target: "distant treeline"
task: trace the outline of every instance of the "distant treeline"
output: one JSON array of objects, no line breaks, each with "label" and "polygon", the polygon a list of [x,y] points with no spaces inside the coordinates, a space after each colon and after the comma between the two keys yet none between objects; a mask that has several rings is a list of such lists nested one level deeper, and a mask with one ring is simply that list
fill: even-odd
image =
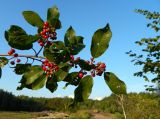
[{"label": "distant treeline", "polygon": [[[0,110],[11,111],[45,111],[43,110],[59,111],[68,112],[80,110],[93,110],[97,112],[107,112],[111,113],[116,114],[121,118],[122,118],[122,110],[120,105],[116,96],[112,94],[111,96],[105,98],[100,101],[96,100],[88,100],[82,103],[78,103],[75,107],[71,107],[68,105],[72,104],[73,100],[73,99],[67,97],[61,98],[37,98],[25,96],[15,96],[11,93],[5,92],[7,91],[0,90]],[[140,94],[134,93],[130,93],[124,97],[124,105],[128,119],[160,119],[160,98],[157,94],[145,93],[138,93]]]}]

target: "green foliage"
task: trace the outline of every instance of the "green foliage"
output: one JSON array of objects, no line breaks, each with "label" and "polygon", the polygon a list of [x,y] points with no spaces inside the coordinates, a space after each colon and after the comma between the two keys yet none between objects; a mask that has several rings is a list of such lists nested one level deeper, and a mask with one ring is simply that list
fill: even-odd
[{"label": "green foliage", "polygon": [[79,84],[77,88],[75,89],[74,94],[75,102],[81,102],[87,100],[89,96],[92,91],[93,84],[93,80],[91,76],[85,76],[85,77],[81,79]]},{"label": "green foliage", "polygon": [[48,9],[47,16],[47,20],[54,28],[59,29],[62,27],[61,24],[60,20],[59,19],[60,14],[58,9],[55,5],[54,7]]},{"label": "green foliage", "polygon": [[1,68],[5,66],[7,63],[8,65],[8,59],[4,57],[0,57],[0,79],[2,75],[2,69]]},{"label": "green foliage", "polygon": [[54,78],[55,77],[51,77],[50,79],[49,77],[46,83],[46,88],[53,93],[53,92],[57,90],[58,85]]},{"label": "green foliage", "polygon": [[[46,46],[43,53],[46,58],[51,62],[55,62],[57,64],[66,62],[70,60],[70,54],[67,48],[65,47],[63,42],[61,41],[57,41],[52,44],[54,45],[48,46],[50,47]],[[65,59],[64,57],[65,55]]]},{"label": "green foliage", "polygon": [[54,73],[54,75],[57,81],[61,81],[65,79],[68,74],[69,73],[63,70],[64,69],[59,69],[58,71]]},{"label": "green foliage", "polygon": [[4,67],[7,63],[8,65],[8,59],[4,57],[0,57],[0,67]]},{"label": "green foliage", "polygon": [[33,26],[35,26],[39,28],[42,28],[43,26],[43,21],[37,13],[32,11],[23,11],[23,13],[22,13],[26,21]]},{"label": "green foliage", "polygon": [[85,60],[81,59],[76,63],[79,64],[80,67],[85,70],[90,71],[90,70],[95,68],[95,65],[87,63]]},{"label": "green foliage", "polygon": [[69,73],[65,79],[63,81],[69,82],[66,84],[68,85],[69,84],[77,86],[79,84],[80,80],[81,79],[77,78],[78,74],[78,72],[72,72],[70,73]]},{"label": "green foliage", "polygon": [[[133,59],[132,62],[134,62],[134,65],[138,65],[141,66],[141,70],[135,73],[134,72],[134,76],[142,77],[144,80],[154,82],[152,83],[157,83],[160,79],[160,36],[158,35],[152,38],[144,38],[140,40],[135,42],[138,47],[141,47],[141,53],[135,53],[132,51],[127,52],[128,55]],[[151,23],[147,24],[147,27],[149,27],[153,29],[157,32],[160,30],[160,25],[159,27],[160,19],[160,14],[157,12],[153,12],[153,13],[146,10],[137,10],[135,11],[146,16],[146,18],[151,20]],[[156,89],[154,88],[152,88],[148,87],[147,90],[151,90],[152,91]]]},{"label": "green foliage", "polygon": [[81,36],[76,36],[76,34],[73,28],[70,26],[66,32],[65,34],[64,41],[66,46],[69,47],[70,47],[70,53],[73,55],[77,55],[84,47],[85,49],[85,45],[83,43],[83,37]]},{"label": "green foliage", "polygon": [[15,71],[15,72],[17,75],[21,75],[30,70],[31,66],[31,64],[16,64]]},{"label": "green foliage", "polygon": [[126,94],[127,92],[126,91],[126,87],[125,83],[118,78],[114,73],[110,72],[105,72],[104,74],[104,78],[106,83],[109,87],[113,93],[118,94]]},{"label": "green foliage", "polygon": [[104,28],[100,29],[97,30],[94,34],[92,38],[91,51],[91,53],[92,57],[96,58],[102,55],[106,50],[109,46],[109,43],[112,36],[112,32],[111,32],[109,24],[107,24]]},{"label": "green foliage", "polygon": [[[100,100],[92,100],[90,99],[82,103],[79,103],[73,108],[67,106],[72,103],[73,99],[67,97],[61,98],[39,98],[23,96],[15,96],[10,93],[0,90],[0,110],[17,111],[32,111],[30,112],[37,111],[46,111],[46,110],[50,111],[67,112],[70,114],[72,113],[71,117],[80,117],[80,116],[85,118],[90,116],[86,113],[87,109],[90,112],[95,110],[98,114],[103,113],[108,114],[106,113],[110,113],[112,114],[114,119],[120,119],[123,117],[122,113],[122,109],[120,105],[119,106],[119,101],[117,100],[117,96],[113,95],[113,94],[99,101]],[[160,97],[157,95],[153,93],[138,93],[140,94],[134,93],[130,93],[124,97],[124,101],[125,101],[124,105],[128,119],[159,119],[160,117]]]},{"label": "green foliage", "polygon": [[27,50],[32,48],[33,47],[33,43],[37,41],[39,38],[37,35],[28,35],[21,27],[14,25],[12,25],[8,31],[5,31],[5,37],[9,45],[13,48],[15,48],[21,50]]},{"label": "green foliage", "polygon": [[47,78],[46,74],[44,72],[40,66],[32,66],[28,72],[24,73],[24,75],[22,77],[21,82],[20,80],[21,86],[17,88],[19,89],[17,90],[20,90],[24,88],[24,87],[27,88],[34,90],[37,90],[41,88],[46,84]]},{"label": "green foliage", "polygon": [[[17,75],[23,75],[20,82],[20,86],[16,89],[21,90],[25,88],[36,90],[40,89],[45,86],[49,91],[54,92],[58,87],[58,82],[62,81],[66,82],[65,88],[69,85],[77,86],[74,92],[75,96],[74,102],[78,102],[85,101],[89,96],[92,90],[93,85],[93,81],[92,77],[95,77],[95,75],[101,76],[104,72],[106,67],[105,63],[99,62],[95,64],[94,58],[101,56],[107,49],[109,47],[109,43],[111,39],[112,35],[109,24],[108,24],[103,28],[97,30],[92,37],[91,50],[92,57],[89,62],[77,57],[76,60],[74,55],[78,55],[85,47],[82,36],[77,36],[74,29],[70,26],[67,30],[64,37],[64,41],[55,41],[57,38],[57,34],[56,30],[61,28],[61,23],[59,19],[60,14],[58,9],[55,5],[54,7],[48,9],[47,14],[47,21],[44,22],[36,12],[32,11],[23,11],[24,18],[27,22],[33,26],[37,27],[38,32],[34,35],[28,35],[25,30],[20,27],[15,25],[11,25],[10,29],[5,32],[5,37],[11,49],[6,56],[12,57],[9,60],[13,60],[9,63],[13,66],[14,70]],[[111,76],[106,73],[105,79],[107,83],[113,92],[117,94],[122,94],[126,93],[126,88],[124,82],[120,81],[115,75]],[[20,50],[27,50],[31,49],[34,51],[34,55],[19,55],[13,48]],[[40,47],[38,51],[33,48],[33,45],[36,41]],[[1,76],[1,68],[4,63],[0,57],[0,78]],[[25,63],[20,62],[20,57],[27,58]],[[71,68],[76,68],[78,67],[80,71],[72,72]],[[34,60],[30,65],[28,62],[29,60]],[[9,61],[5,58],[6,65]],[[35,61],[40,62],[35,65],[34,64]],[[91,74],[86,76],[87,72]],[[38,55],[43,54],[43,57]]]}]

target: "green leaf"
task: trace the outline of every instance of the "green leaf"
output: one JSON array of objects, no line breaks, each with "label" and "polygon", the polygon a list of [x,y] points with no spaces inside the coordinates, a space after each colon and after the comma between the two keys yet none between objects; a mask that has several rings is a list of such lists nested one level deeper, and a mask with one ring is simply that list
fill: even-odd
[{"label": "green leaf", "polygon": [[35,35],[36,36],[26,34],[26,33],[21,27],[14,25],[12,25],[8,31],[5,31],[5,37],[8,42],[9,45],[14,48],[21,50],[27,50],[32,48],[33,47],[33,43],[39,39],[39,36]]},{"label": "green leaf", "polygon": [[21,75],[30,70],[31,66],[31,64],[16,64],[15,70],[14,70],[17,75]]},{"label": "green leaf", "polygon": [[58,19],[54,19],[49,22],[52,26],[53,27],[56,29],[60,29],[62,26],[61,21]]},{"label": "green leaf", "polygon": [[33,26],[35,26],[39,28],[39,27],[43,27],[43,21],[37,13],[32,11],[23,11],[23,13],[22,13],[26,21]]},{"label": "green leaf", "polygon": [[109,24],[107,24],[104,28],[100,29],[97,30],[94,34],[92,38],[91,49],[91,53],[92,57],[96,58],[102,55],[106,50],[109,46],[109,43],[112,36],[112,33],[110,29]]},{"label": "green leaf", "polygon": [[25,72],[23,76],[22,77],[21,82],[20,80],[21,86],[16,89],[20,90],[23,89],[25,87],[33,90],[37,90],[41,88],[46,84],[47,78],[46,74],[44,72],[41,67],[42,66],[32,66],[28,72]]},{"label": "green leaf", "polygon": [[86,100],[87,100],[90,95],[92,91],[93,84],[93,80],[91,76],[87,75],[89,76],[86,76],[80,80],[80,83],[76,89],[75,88],[74,95],[74,101],[77,102],[82,102]]},{"label": "green leaf", "polygon": [[4,57],[0,57],[0,79],[2,75],[2,69],[1,68],[5,66],[7,63],[8,65],[8,59]]},{"label": "green leaf", "polygon": [[8,64],[8,59],[4,57],[0,57],[0,67],[4,67],[4,65]]},{"label": "green leaf", "polygon": [[68,72],[66,72],[61,69],[58,70],[58,71],[54,73],[54,77],[55,76],[57,81],[61,81],[65,79],[65,78],[68,74]]},{"label": "green leaf", "polygon": [[68,30],[66,31],[64,39],[65,45],[68,47],[70,47],[70,53],[73,55],[77,55],[84,47],[85,49],[85,45],[83,43],[83,37],[81,36],[76,36],[74,29],[70,26]]},{"label": "green leaf", "polygon": [[22,80],[20,81],[21,83],[25,82],[26,86],[27,85],[31,84],[41,76],[44,72],[41,67],[42,66],[32,66],[29,71],[25,73],[22,77]]},{"label": "green leaf", "polygon": [[53,25],[51,26],[57,29],[60,29],[61,27],[61,23],[59,19],[60,14],[58,9],[55,5],[54,7],[48,9],[47,16],[47,22],[48,20],[49,24]]},{"label": "green leaf", "polygon": [[73,55],[77,55],[81,50],[85,48],[85,45],[83,43],[83,37],[79,36],[76,36],[75,39],[75,44],[71,44],[70,48],[71,47],[70,53]]},{"label": "green leaf", "polygon": [[79,84],[80,80],[78,77],[78,72],[72,72],[70,73],[69,73],[65,79],[63,81],[70,83],[69,84],[77,86]]},{"label": "green leaf", "polygon": [[30,89],[35,90],[37,90],[43,88],[46,83],[47,79],[47,77],[45,73],[44,73],[36,80],[35,80],[34,84],[33,82]]},{"label": "green leaf", "polygon": [[56,6],[52,6],[54,7],[48,9],[47,16],[47,20],[54,19],[59,19],[60,14],[58,8]]},{"label": "green leaf", "polygon": [[68,74],[68,73],[71,68],[71,66],[67,63],[62,63],[58,65],[60,69],[56,72],[54,74],[55,79],[56,77],[56,81],[61,81],[65,79]]},{"label": "green leaf", "polygon": [[70,26],[66,32],[65,34],[64,41],[66,46],[69,46],[70,44],[70,42],[73,38],[74,40],[75,34],[76,36],[74,29]]},{"label": "green leaf", "polygon": [[54,80],[52,76],[50,79],[49,77],[46,84],[46,88],[53,93],[55,90],[56,92],[58,85],[56,81],[55,83],[55,78]]},{"label": "green leaf", "polygon": [[113,93],[118,94],[126,94],[126,87],[125,83],[118,78],[114,73],[110,72],[105,72],[104,74],[104,78],[106,83],[109,87]]},{"label": "green leaf", "polygon": [[[49,46],[51,47],[46,47],[44,48],[44,52],[43,53],[46,58],[51,62],[55,62],[57,64],[61,63],[62,61],[62,63],[66,62],[70,60],[70,54],[68,50],[64,45],[63,42],[57,41],[59,42],[54,42],[53,45]],[[65,59],[64,57],[65,55]]]},{"label": "green leaf", "polygon": [[93,65],[88,64],[85,60],[80,59],[77,63],[77,65],[78,63],[80,67],[85,70],[89,71],[95,68],[95,65],[91,64]]}]

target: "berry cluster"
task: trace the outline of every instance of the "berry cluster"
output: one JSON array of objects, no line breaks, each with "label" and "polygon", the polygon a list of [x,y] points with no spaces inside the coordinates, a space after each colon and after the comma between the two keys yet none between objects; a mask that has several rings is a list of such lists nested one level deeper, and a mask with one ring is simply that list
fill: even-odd
[{"label": "berry cluster", "polygon": [[95,75],[101,76],[103,72],[104,72],[106,67],[105,63],[99,62],[96,64],[96,68],[92,70],[91,69],[91,73],[92,77],[95,77]]},{"label": "berry cluster", "polygon": [[47,75],[48,76],[50,76],[55,72],[59,70],[59,68],[56,64],[49,62],[46,58],[42,63],[42,68],[45,72]]},{"label": "berry cluster", "polygon": [[[49,38],[53,40],[56,40],[57,39],[56,35],[57,37],[57,33],[56,33],[54,28],[50,26],[48,22],[44,22],[43,28],[39,35],[41,36],[41,39],[38,40],[38,42],[40,46],[44,46],[46,44],[44,43],[50,44],[50,42],[48,40]],[[47,38],[47,42],[46,40]]]},{"label": "berry cluster", "polygon": [[[95,77],[96,75],[101,76],[103,72],[104,72],[106,67],[105,63],[99,62],[97,64],[93,64],[95,63],[94,58],[91,58],[89,62],[89,60],[86,60],[86,63],[89,65],[95,65],[95,68],[90,71],[92,77]],[[79,57],[75,59],[73,55],[70,55],[70,64],[69,62],[70,66],[74,67],[74,65],[76,69],[77,67],[77,63],[79,62],[80,58],[81,57]],[[84,78],[82,77],[88,73],[83,69],[82,68],[79,72],[77,77],[80,78]]]},{"label": "berry cluster", "polygon": [[15,65],[15,59],[17,63],[21,62],[20,58],[19,60],[18,57],[18,53],[15,53],[15,49],[11,48],[8,52],[8,55],[13,55],[13,56],[12,60],[14,57],[14,60],[10,62],[11,65]]},{"label": "berry cluster", "polygon": [[56,39],[56,37],[57,33],[56,33],[54,28],[50,27],[49,23],[48,22],[44,22],[43,29],[40,33],[42,37],[42,38],[46,39],[50,38],[54,40]]}]

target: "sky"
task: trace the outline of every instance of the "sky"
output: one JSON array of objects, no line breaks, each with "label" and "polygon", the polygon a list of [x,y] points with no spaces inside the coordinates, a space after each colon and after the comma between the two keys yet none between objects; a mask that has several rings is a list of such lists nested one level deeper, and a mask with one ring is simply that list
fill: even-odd
[{"label": "sky", "polygon": [[[6,54],[10,48],[7,43],[4,37],[4,31],[9,29],[10,25],[18,25],[25,29],[29,34],[35,34],[37,29],[26,22],[23,17],[21,13],[25,10],[31,10],[37,12],[45,22],[46,17],[46,13],[47,9],[51,7],[56,5],[60,12],[60,19],[62,23],[62,29],[57,31],[58,35],[58,39],[63,40],[66,31],[71,25],[75,30],[77,35],[80,35],[84,37],[84,44],[86,44],[86,49],[82,50],[79,56],[84,59],[89,60],[91,57],[90,48],[92,36],[97,29],[102,28],[109,22],[113,35],[108,50],[100,58],[96,59],[96,62],[100,61],[105,62],[107,66],[106,70],[113,72],[122,80],[126,83],[127,88],[127,92],[141,92],[145,91],[144,84],[149,84],[142,79],[134,76],[133,77],[133,73],[139,70],[140,67],[136,67],[130,62],[131,58],[130,58],[124,53],[132,49],[137,52],[140,50],[134,43],[134,42],[143,38],[153,37],[156,36],[155,32],[151,30],[146,27],[147,21],[144,16],[139,14],[135,13],[135,9],[142,9],[152,11],[159,11],[160,0],[31,0],[0,0],[0,54]],[[17,91],[16,88],[19,84],[21,77],[14,74],[13,70],[8,65],[3,68],[3,72],[2,77],[0,80],[0,88],[5,90],[11,92],[16,95],[23,95],[41,97],[46,97],[73,96],[75,87],[69,86],[64,91],[63,87],[66,83],[59,83],[58,89],[53,93],[50,92],[45,88],[35,91],[27,89],[23,89],[22,91]],[[90,98],[99,98],[107,96],[111,94],[110,90],[105,83],[103,77],[95,77],[94,80],[94,84]],[[21,54],[30,53],[34,53],[29,51],[26,52],[16,51]]]}]

